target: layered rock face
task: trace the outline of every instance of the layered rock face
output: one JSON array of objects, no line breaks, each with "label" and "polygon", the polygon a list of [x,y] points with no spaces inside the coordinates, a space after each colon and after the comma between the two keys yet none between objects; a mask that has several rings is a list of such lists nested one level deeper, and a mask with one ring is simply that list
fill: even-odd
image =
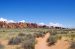
[{"label": "layered rock face", "polygon": [[44,25],[39,25],[35,23],[24,23],[20,22],[12,23],[8,23],[4,21],[0,21],[0,28],[44,28],[57,29],[66,29],[61,27],[56,27]]},{"label": "layered rock face", "polygon": [[20,22],[16,23],[8,23],[4,21],[0,21],[0,28],[48,28],[48,26],[43,25],[45,26],[40,26],[35,23],[24,23]]}]

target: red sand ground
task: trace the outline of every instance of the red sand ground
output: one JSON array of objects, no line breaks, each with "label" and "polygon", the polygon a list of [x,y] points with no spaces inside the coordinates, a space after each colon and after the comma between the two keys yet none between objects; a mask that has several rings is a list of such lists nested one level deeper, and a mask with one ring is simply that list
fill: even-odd
[{"label": "red sand ground", "polygon": [[0,44],[2,44],[5,48],[6,49],[15,49],[20,46],[18,45],[8,45],[8,40],[0,40]]},{"label": "red sand ground", "polygon": [[41,36],[40,38],[36,38],[37,42],[36,46],[35,44],[35,49],[67,49],[70,45],[68,41],[60,40],[59,40],[54,44],[56,45],[51,46],[47,46],[47,42],[46,41],[50,35],[48,32],[43,39]]},{"label": "red sand ground", "polygon": [[[58,40],[55,44],[56,45],[51,46],[47,46],[48,43],[46,41],[50,35],[48,32],[44,37],[43,39],[42,37],[36,38],[37,42],[36,46],[35,44],[35,49],[67,49],[70,45],[68,41],[64,41],[62,38],[62,40]],[[8,45],[8,41],[6,40],[0,40],[0,44],[4,45],[5,47],[5,49],[16,49],[17,45],[13,46],[15,45]]]}]

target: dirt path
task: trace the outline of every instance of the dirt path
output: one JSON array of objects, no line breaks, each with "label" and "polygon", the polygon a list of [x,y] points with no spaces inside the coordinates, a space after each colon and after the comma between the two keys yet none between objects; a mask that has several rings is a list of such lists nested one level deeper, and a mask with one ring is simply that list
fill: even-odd
[{"label": "dirt path", "polygon": [[35,49],[66,49],[70,46],[69,42],[62,40],[58,40],[56,44],[55,42],[55,45],[49,47],[48,45],[47,47],[47,42],[46,41],[50,35],[51,34],[47,33],[44,38],[39,37],[41,38],[36,38],[37,42],[36,46],[35,44]]},{"label": "dirt path", "polygon": [[46,41],[50,35],[48,32],[43,39],[41,36],[40,38],[36,38],[37,42],[36,46],[35,44],[35,49],[48,49],[48,47]]},{"label": "dirt path", "polygon": [[58,40],[56,44],[55,42],[55,45],[48,48],[53,49],[68,49],[70,45],[69,42],[62,40]]}]

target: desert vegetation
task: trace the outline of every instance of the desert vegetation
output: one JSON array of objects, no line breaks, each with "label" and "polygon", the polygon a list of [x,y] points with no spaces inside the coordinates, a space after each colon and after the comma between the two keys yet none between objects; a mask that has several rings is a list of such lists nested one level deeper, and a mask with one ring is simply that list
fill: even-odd
[{"label": "desert vegetation", "polygon": [[69,49],[75,49],[75,41],[71,41],[71,45],[70,45]]},{"label": "desert vegetation", "polygon": [[46,41],[47,42],[47,46],[50,47],[56,45],[56,44],[58,41],[59,39],[61,43],[61,39],[65,40],[63,41],[67,41],[71,44],[68,45],[71,45],[67,48],[70,49],[74,49],[75,47],[75,41],[74,43],[75,39],[75,29],[57,29],[43,28],[27,28],[19,29],[21,28],[15,29],[9,29],[1,28],[0,31],[0,41],[1,45],[0,43],[0,49],[14,49],[12,48],[17,49],[35,49],[35,46],[38,42],[36,40],[37,37],[39,40],[40,36],[42,40],[46,34],[49,33],[50,33],[50,35]]}]

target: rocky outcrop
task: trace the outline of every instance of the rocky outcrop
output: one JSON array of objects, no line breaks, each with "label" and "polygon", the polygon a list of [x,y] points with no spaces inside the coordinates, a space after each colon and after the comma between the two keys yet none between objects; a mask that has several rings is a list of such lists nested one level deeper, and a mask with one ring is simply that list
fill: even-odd
[{"label": "rocky outcrop", "polygon": [[20,22],[14,23],[8,23],[4,21],[0,21],[0,28],[47,28],[58,29],[62,29],[62,27],[55,27],[51,26],[51,27],[44,25],[39,25],[35,23],[24,23]]},{"label": "rocky outcrop", "polygon": [[0,28],[48,28],[48,26],[43,25],[45,26],[40,26],[35,23],[24,23],[20,22],[16,23],[7,23],[4,21],[0,21]]}]

